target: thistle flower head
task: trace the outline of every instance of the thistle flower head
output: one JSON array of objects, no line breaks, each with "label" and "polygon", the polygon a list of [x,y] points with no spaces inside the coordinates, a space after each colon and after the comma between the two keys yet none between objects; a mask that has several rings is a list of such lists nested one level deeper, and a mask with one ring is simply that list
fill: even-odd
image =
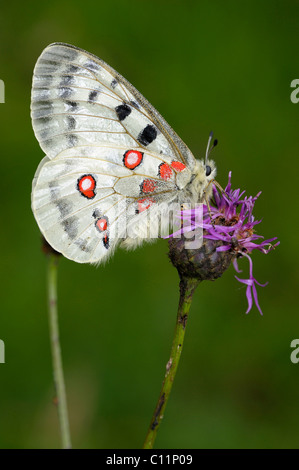
[{"label": "thistle flower head", "polygon": [[[232,261],[237,273],[241,272],[237,264],[237,258],[246,257],[249,261],[249,279],[241,279],[235,276],[238,281],[246,285],[246,294],[248,302],[247,314],[251,309],[254,301],[260,313],[262,314],[258,301],[256,285],[263,286],[267,284],[260,284],[253,276],[253,265],[250,255],[254,249],[266,254],[277,246],[280,242],[272,243],[277,237],[266,240],[255,232],[256,225],[260,224],[262,220],[255,220],[253,213],[255,203],[261,192],[254,197],[245,195],[245,191],[233,190],[231,186],[231,173],[230,171],[227,185],[224,192],[219,193],[213,184],[213,194],[214,204],[208,207],[204,204],[202,217],[197,217],[198,208],[181,211],[180,218],[185,224],[180,230],[170,236],[170,259],[177,268],[181,276],[197,277],[202,280],[213,280],[222,275]],[[200,248],[193,250],[184,248],[186,233],[198,229],[203,229],[203,242]],[[182,239],[173,238],[178,235],[182,235]]]}]

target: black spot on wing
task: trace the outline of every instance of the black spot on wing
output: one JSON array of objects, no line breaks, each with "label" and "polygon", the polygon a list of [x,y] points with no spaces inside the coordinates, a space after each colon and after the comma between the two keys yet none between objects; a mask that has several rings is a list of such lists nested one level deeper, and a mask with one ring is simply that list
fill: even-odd
[{"label": "black spot on wing", "polygon": [[128,116],[129,116],[132,110],[130,106],[124,103],[125,104],[120,105],[115,108],[115,110],[120,121],[122,121]]},{"label": "black spot on wing", "polygon": [[149,124],[142,130],[138,136],[137,140],[142,144],[140,145],[146,146],[153,142],[156,139],[157,135],[157,130],[154,126]]},{"label": "black spot on wing", "polygon": [[71,130],[75,129],[76,125],[76,119],[72,116],[67,116],[67,125],[69,130]]},{"label": "black spot on wing", "polygon": [[65,102],[69,108],[68,111],[75,111],[78,107],[78,103],[77,103],[74,101],[67,101]]},{"label": "black spot on wing", "polygon": [[93,212],[92,215],[95,219],[99,218],[100,217],[100,213],[99,209],[96,208]]},{"label": "black spot on wing", "polygon": [[96,100],[98,95],[98,91],[94,90],[90,92],[89,95],[88,100],[90,103],[94,103]]},{"label": "black spot on wing", "polygon": [[68,134],[67,137],[68,148],[69,146],[70,148],[76,146],[76,145],[78,141],[78,137],[76,135],[72,134]]},{"label": "black spot on wing", "polygon": [[111,82],[111,84],[110,84],[113,90],[114,88],[115,90],[116,85],[117,87],[118,81],[114,78]]}]

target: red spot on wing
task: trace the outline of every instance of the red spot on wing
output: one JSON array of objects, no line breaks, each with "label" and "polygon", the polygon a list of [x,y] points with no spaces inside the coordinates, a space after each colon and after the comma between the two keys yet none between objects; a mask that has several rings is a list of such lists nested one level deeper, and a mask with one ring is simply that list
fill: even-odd
[{"label": "red spot on wing", "polygon": [[94,198],[96,194],[95,190],[96,186],[96,182],[95,178],[91,175],[90,174],[88,175],[84,175],[80,177],[77,181],[77,188],[81,194],[82,195],[87,198],[90,199]]},{"label": "red spot on wing", "polygon": [[108,218],[104,216],[102,217],[98,217],[95,222],[95,226],[98,231],[103,235],[102,241],[105,248],[108,249],[110,245],[109,241],[109,237],[108,224],[109,226]]},{"label": "red spot on wing", "polygon": [[163,163],[159,165],[159,168],[158,173],[161,178],[165,180],[167,180],[171,178],[173,172],[172,171],[171,167],[166,163]]},{"label": "red spot on wing", "polygon": [[146,210],[154,203],[155,203],[155,200],[151,198],[146,198],[138,200],[138,210],[137,208],[136,213],[140,213]]},{"label": "red spot on wing", "polygon": [[157,185],[156,182],[150,179],[145,179],[141,184],[141,189],[143,193],[148,193],[153,192],[156,188]]},{"label": "red spot on wing", "polygon": [[179,172],[183,171],[186,167],[182,162],[178,161],[174,161],[171,163],[171,167],[177,171]]},{"label": "red spot on wing", "polygon": [[106,218],[100,218],[96,221],[95,225],[97,229],[101,232],[105,232],[103,231],[107,230],[108,223]]},{"label": "red spot on wing", "polygon": [[139,151],[133,150],[130,150],[126,151],[123,158],[123,162],[126,168],[133,170],[134,169],[142,162],[143,157],[143,153]]}]

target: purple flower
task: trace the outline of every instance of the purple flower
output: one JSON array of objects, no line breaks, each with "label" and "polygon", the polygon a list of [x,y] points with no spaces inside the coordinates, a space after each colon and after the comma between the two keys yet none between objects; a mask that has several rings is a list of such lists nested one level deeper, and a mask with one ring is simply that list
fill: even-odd
[{"label": "purple flower", "polygon": [[204,229],[203,234],[203,238],[219,242],[215,252],[227,252],[235,254],[233,264],[237,272],[242,272],[238,269],[237,258],[245,256],[249,261],[249,279],[241,279],[235,276],[238,281],[246,285],[246,294],[248,302],[247,314],[251,309],[253,304],[253,299],[260,313],[262,314],[258,301],[256,285],[263,286],[268,284],[260,284],[253,276],[253,264],[249,254],[256,249],[266,254],[281,243],[271,244],[277,237],[261,241],[263,237],[255,233],[255,226],[261,223],[261,220],[255,220],[253,213],[253,209],[256,201],[262,192],[259,192],[255,197],[251,197],[244,196],[245,191],[235,190],[231,189],[231,173],[230,171],[227,185],[224,192],[219,193],[214,183],[213,188],[213,196],[215,205],[203,206],[203,214],[201,220],[197,220],[198,216],[197,209],[181,210],[180,219],[189,221],[186,225],[174,234],[172,236],[200,228]]}]

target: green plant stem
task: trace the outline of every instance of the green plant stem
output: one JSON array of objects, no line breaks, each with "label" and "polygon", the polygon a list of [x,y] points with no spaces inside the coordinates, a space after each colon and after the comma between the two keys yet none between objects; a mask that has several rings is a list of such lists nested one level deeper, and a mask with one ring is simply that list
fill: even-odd
[{"label": "green plant stem", "polygon": [[53,253],[48,253],[48,304],[49,318],[50,338],[52,357],[54,381],[57,399],[57,404],[60,427],[62,443],[62,448],[67,449],[71,449],[71,442],[68,417],[66,396],[64,379],[60,345],[59,338],[58,313],[57,308],[57,274],[58,256]]},{"label": "green plant stem", "polygon": [[196,279],[186,278],[181,278],[180,285],[180,296],[173,342],[170,355],[170,358],[166,365],[166,371],[159,397],[146,437],[143,447],[143,449],[152,449],[156,438],[157,432],[159,428],[172,387],[181,355],[185,333],[188,316],[192,300],[192,297],[200,281]]}]

